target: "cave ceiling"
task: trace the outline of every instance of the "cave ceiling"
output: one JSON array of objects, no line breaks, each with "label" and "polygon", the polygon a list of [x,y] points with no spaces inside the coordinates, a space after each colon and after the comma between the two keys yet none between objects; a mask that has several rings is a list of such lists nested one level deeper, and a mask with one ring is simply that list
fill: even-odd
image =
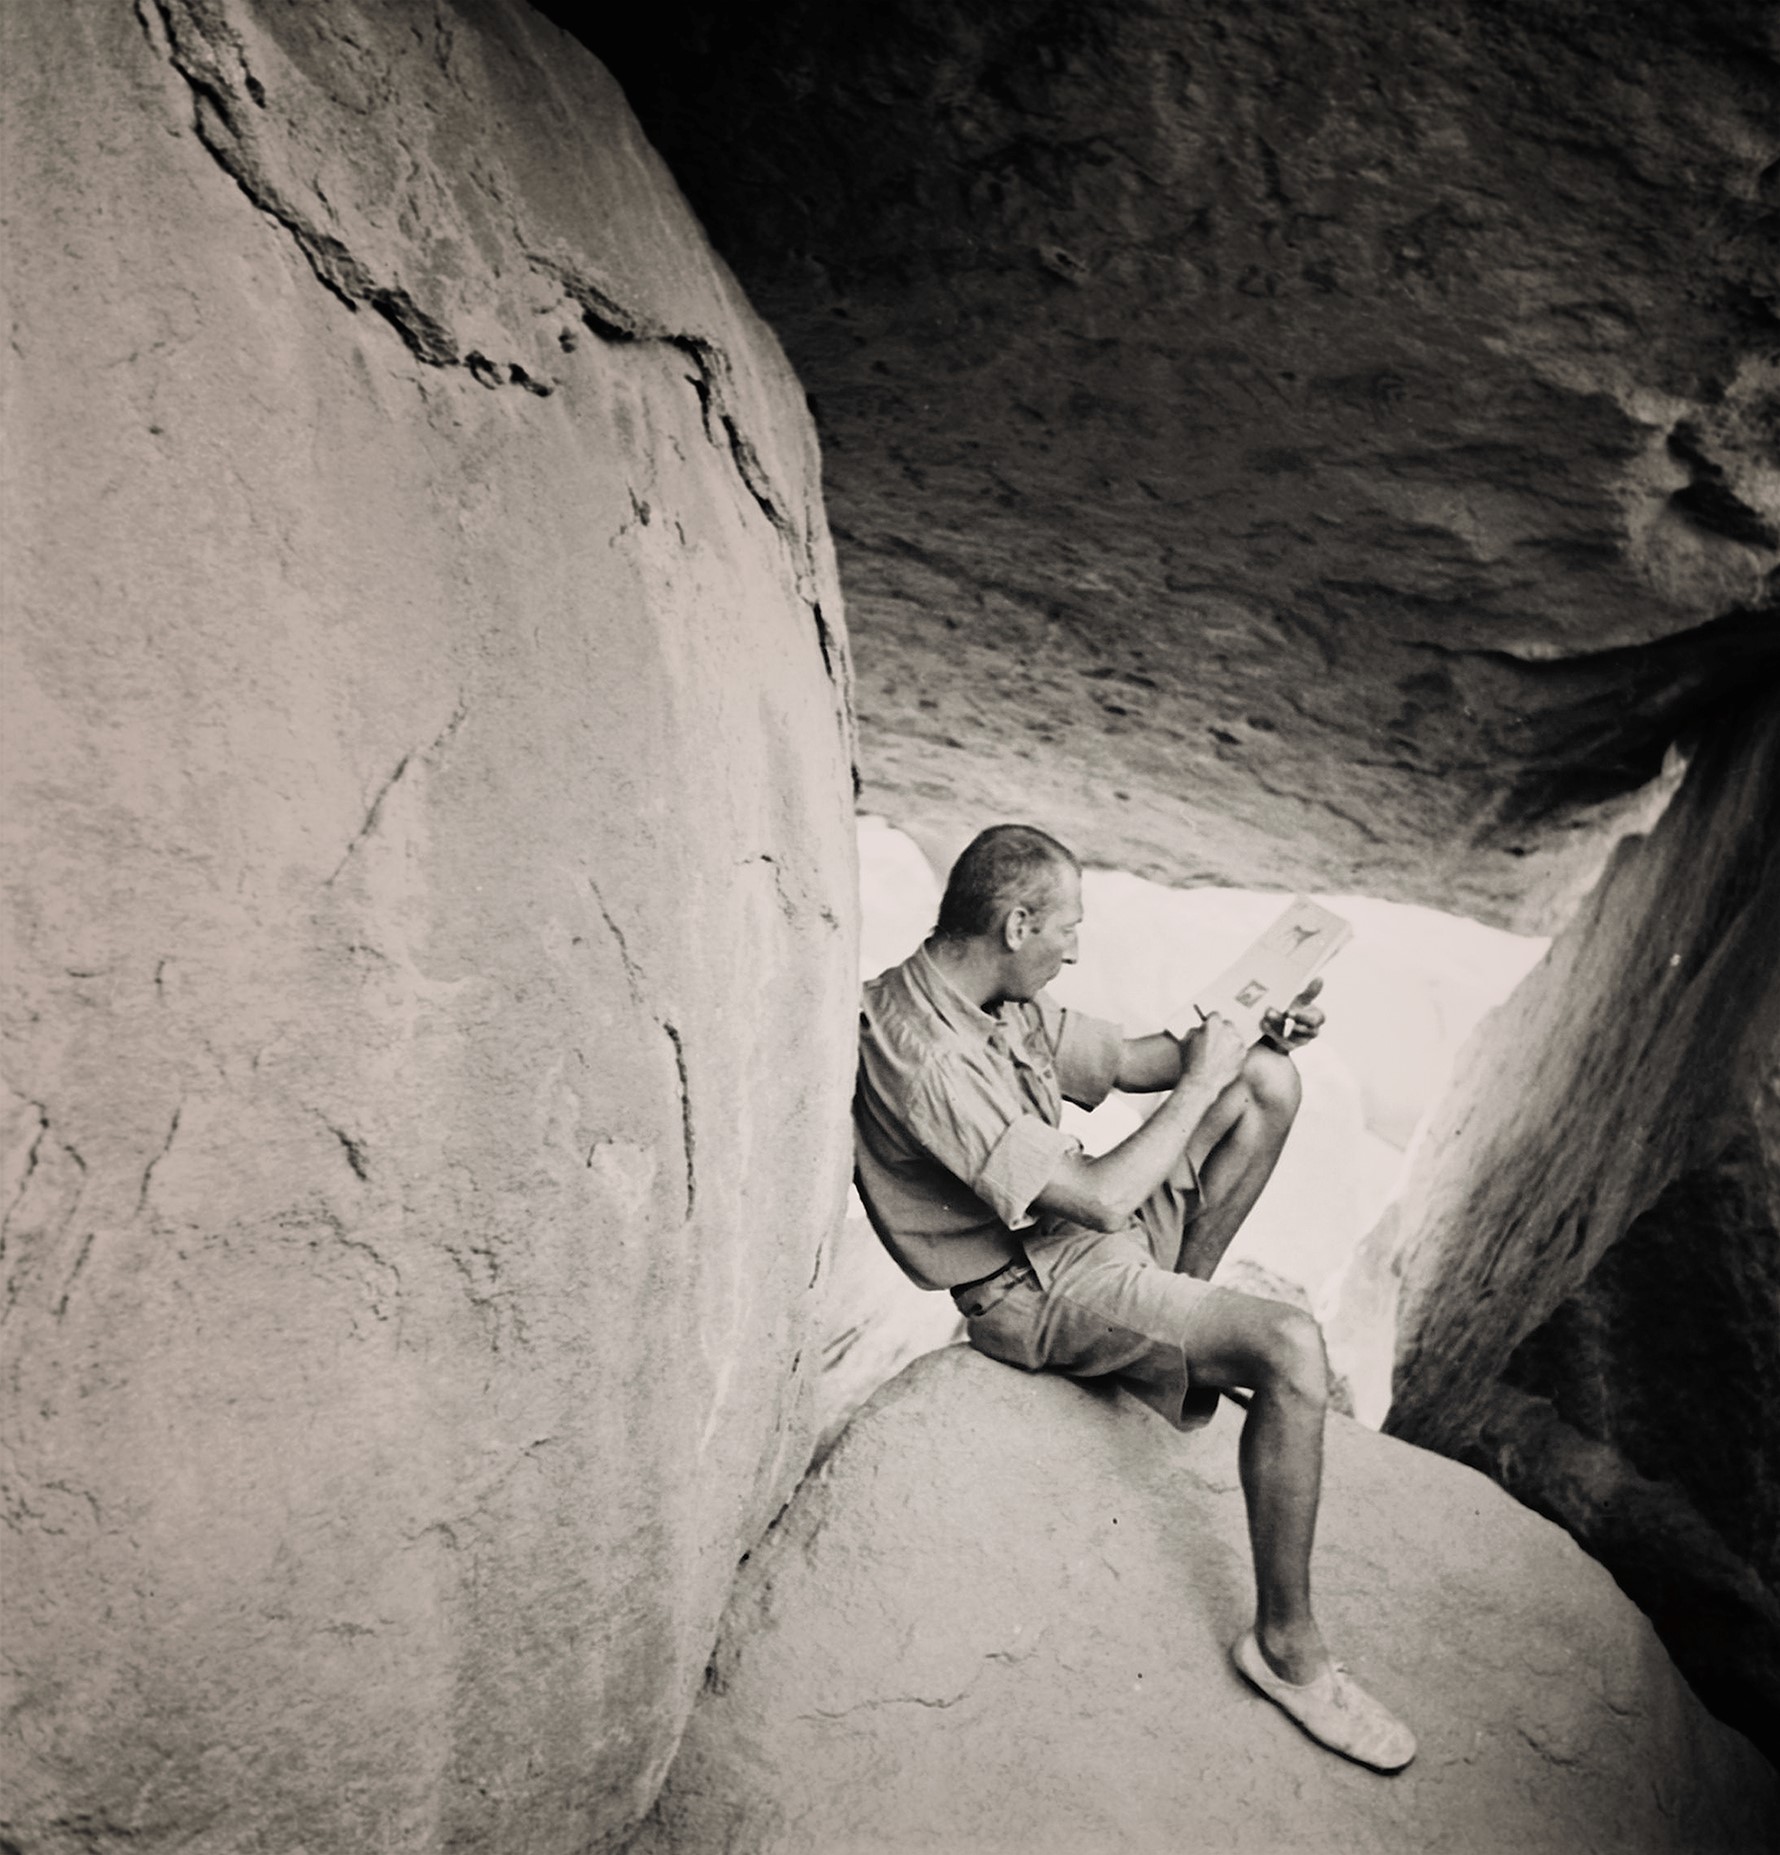
[{"label": "cave ceiling", "polygon": [[1770,7],[1720,0],[1685,7],[1533,0],[1224,7],[1188,0],[896,0],[870,9],[780,0],[751,8],[664,4],[639,20],[562,4],[546,8],[610,65],[720,250],[783,342],[811,398],[854,647],[862,801],[944,852],[991,818],[1026,815],[1058,829],[1088,858],[1170,881],[1361,889],[1547,928],[1647,799],[1668,750],[1777,673],[1780,487],[1780,28]]}]

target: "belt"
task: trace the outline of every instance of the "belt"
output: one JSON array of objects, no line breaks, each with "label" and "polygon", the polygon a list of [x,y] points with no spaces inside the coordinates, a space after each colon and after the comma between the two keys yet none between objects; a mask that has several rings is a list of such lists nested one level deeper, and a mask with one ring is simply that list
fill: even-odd
[{"label": "belt", "polygon": [[985,1276],[951,1286],[950,1292],[955,1296],[979,1289],[1011,1276],[1031,1271],[1028,1260],[1022,1252]]}]

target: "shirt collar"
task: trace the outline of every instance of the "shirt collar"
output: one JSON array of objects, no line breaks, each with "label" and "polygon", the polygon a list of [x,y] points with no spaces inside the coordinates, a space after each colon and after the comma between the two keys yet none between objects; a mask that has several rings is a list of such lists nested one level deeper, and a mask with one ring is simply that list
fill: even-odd
[{"label": "shirt collar", "polygon": [[1001,1016],[984,1010],[965,997],[930,952],[930,942],[924,942],[906,964],[911,981],[944,1022],[955,1031],[972,1033],[985,1041],[994,1033],[1005,1028]]}]

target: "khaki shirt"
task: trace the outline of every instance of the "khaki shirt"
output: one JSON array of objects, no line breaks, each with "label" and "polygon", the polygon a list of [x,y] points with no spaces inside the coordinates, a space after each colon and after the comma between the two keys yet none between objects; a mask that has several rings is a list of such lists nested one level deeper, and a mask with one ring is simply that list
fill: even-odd
[{"label": "khaki shirt", "polygon": [[1061,1008],[1044,993],[1031,1002],[1006,1001],[987,1013],[961,995],[924,947],[864,987],[858,1079],[854,1105],[856,1181],[872,1225],[905,1272],[923,1288],[944,1288],[982,1278],[1023,1253],[1018,1233],[1040,1222],[1031,1205],[1078,1142],[1060,1128],[1062,1100],[1094,1108],[1115,1085],[1125,1042],[1120,1025]]}]

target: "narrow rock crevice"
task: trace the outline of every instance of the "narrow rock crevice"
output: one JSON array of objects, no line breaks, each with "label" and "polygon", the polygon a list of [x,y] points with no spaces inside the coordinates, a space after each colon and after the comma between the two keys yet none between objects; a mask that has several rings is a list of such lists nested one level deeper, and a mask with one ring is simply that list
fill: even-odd
[{"label": "narrow rock crevice", "polygon": [[629,990],[634,1003],[642,1003],[644,982],[642,972],[631,953],[625,936],[612,914],[593,878],[589,876],[586,880],[590,894],[606,928],[618,950]]},{"label": "narrow rock crevice", "polygon": [[1416,648],[1453,665],[1457,694],[1465,710],[1504,716],[1482,736],[1491,749],[1479,762],[1516,768],[1496,811],[1496,834],[1513,836],[1538,824],[1641,789],[1659,777],[1670,749],[1724,713],[1727,703],[1780,682],[1780,603],[1735,607],[1685,631],[1646,642],[1543,659],[1419,640]]},{"label": "narrow rock crevice", "polygon": [[390,793],[405,776],[410,766],[417,758],[424,762],[430,761],[451,742],[467,713],[466,705],[460,701],[446,725],[425,748],[412,750],[402,755],[371,801],[360,827],[348,844],[324,886],[332,888],[361,845],[379,828],[384,804]]},{"label": "narrow rock crevice", "polygon": [[65,1317],[72,1292],[86,1265],[97,1236],[97,1231],[88,1231],[82,1241],[71,1269],[65,1279],[61,1293],[52,1310],[54,1318],[58,1321]]},{"label": "narrow rock crevice", "polygon": [[5,1256],[5,1239],[13,1218],[26,1195],[37,1169],[44,1142],[49,1135],[50,1123],[46,1107],[41,1103],[33,1101],[27,1104],[37,1115],[37,1131],[29,1148],[18,1186],[0,1221],[0,1260]]},{"label": "narrow rock crevice", "polygon": [[[194,96],[193,132],[249,200],[291,236],[319,281],[351,311],[367,307],[387,321],[417,360],[437,368],[463,366],[486,385],[520,384],[536,394],[550,392],[516,364],[497,365],[479,354],[465,354],[451,329],[419,305],[405,288],[379,278],[341,239],[324,229],[277,185],[261,155],[256,114],[265,112],[264,89],[248,67],[243,46],[211,0],[137,0],[136,11],[150,40],[187,82]],[[164,45],[152,29],[147,9],[151,7],[163,31]]]},{"label": "narrow rock crevice", "polygon": [[332,1123],[324,1119],[324,1124],[342,1147],[349,1165],[355,1176],[363,1183],[369,1180],[369,1163],[363,1143]]},{"label": "narrow rock crevice", "polygon": [[[28,1099],[27,1105],[37,1113],[37,1130],[29,1148],[20,1181],[0,1222],[0,1268],[4,1269],[4,1307],[0,1309],[0,1324],[10,1318],[31,1278],[30,1249],[31,1239],[59,1238],[73,1221],[80,1204],[88,1169],[84,1158],[76,1148],[53,1133],[53,1122],[46,1103]],[[11,1242],[15,1227],[19,1224],[40,1174],[46,1174],[53,1157],[46,1142],[72,1161],[78,1175],[66,1204],[50,1214],[47,1222],[35,1230],[27,1223],[20,1232],[21,1244]],[[67,1292],[80,1272],[93,1239],[89,1233],[54,1310],[58,1318],[66,1309]]]},{"label": "narrow rock crevice", "polygon": [[155,1170],[170,1149],[179,1129],[184,1104],[182,1100],[173,1110],[169,1128],[161,1147],[148,1162],[141,1179],[135,1209],[139,1217],[146,1206],[149,1192]]},{"label": "narrow rock crevice", "polygon": [[696,395],[706,438],[729,457],[742,483],[790,554],[797,586],[811,613],[825,674],[841,696],[850,756],[856,760],[851,733],[851,696],[838,639],[811,590],[817,580],[809,539],[791,520],[754,443],[748,437],[735,410],[732,373],[728,357],[716,342],[643,319],[583,271],[543,254],[527,251],[527,260],[539,273],[554,280],[579,310],[583,325],[607,344],[660,343],[685,356],[694,370],[685,377]]},{"label": "narrow rock crevice", "polygon": [[683,1222],[690,1222],[695,1214],[697,1202],[696,1141],[686,1055],[682,1034],[676,1026],[665,1019],[660,1019],[661,1028],[672,1046],[677,1073],[681,1116],[684,1165],[684,1203]]}]

